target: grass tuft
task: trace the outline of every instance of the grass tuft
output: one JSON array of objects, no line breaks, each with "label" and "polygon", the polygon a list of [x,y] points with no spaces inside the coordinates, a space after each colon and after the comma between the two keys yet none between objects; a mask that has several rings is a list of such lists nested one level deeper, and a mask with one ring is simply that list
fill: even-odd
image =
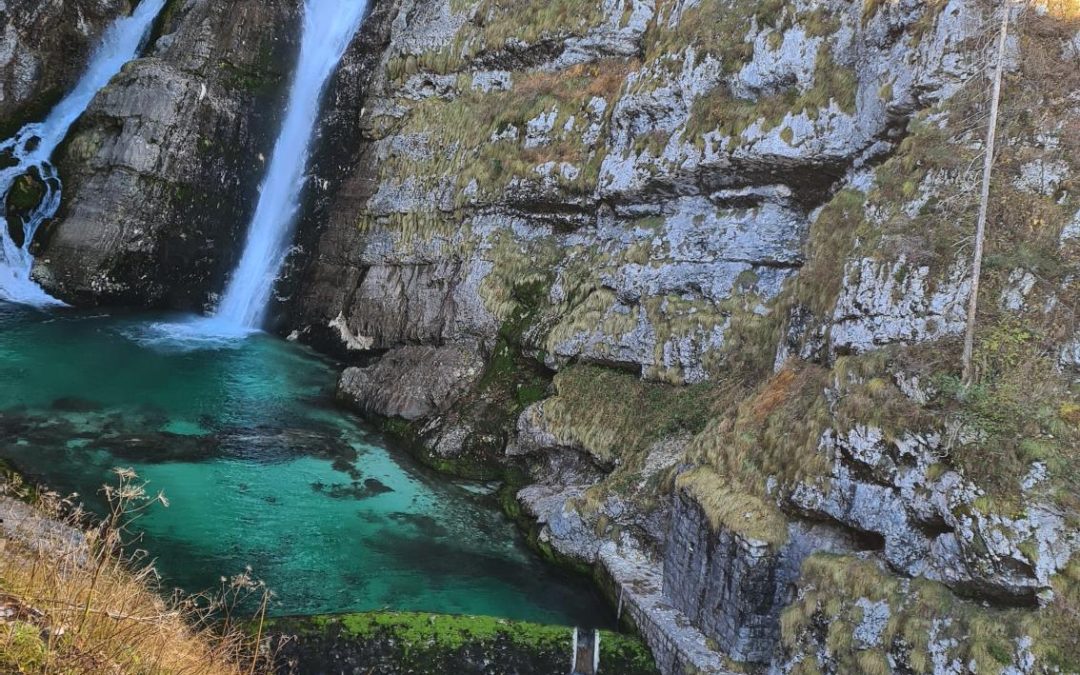
[{"label": "grass tuft", "polygon": [[[255,626],[260,624],[268,596],[262,586],[245,574],[223,582],[222,594],[165,598],[160,594],[155,569],[145,560],[145,552],[126,553],[135,542],[129,538],[130,526],[148,507],[168,504],[163,495],[150,495],[132,471],[119,468],[116,484],[104,488],[112,510],[95,526],[85,527],[86,515],[71,501],[47,492],[36,492],[34,507],[9,500],[0,547],[0,671],[22,673],[114,673],[216,675],[250,675],[268,671],[270,659],[257,650],[260,635],[251,637],[231,620],[239,603],[263,592]],[[8,492],[26,495],[17,485]]]}]

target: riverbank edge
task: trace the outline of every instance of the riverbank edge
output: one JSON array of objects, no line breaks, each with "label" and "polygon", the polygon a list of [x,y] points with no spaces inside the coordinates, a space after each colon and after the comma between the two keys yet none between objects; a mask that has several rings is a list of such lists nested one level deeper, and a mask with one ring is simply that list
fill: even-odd
[{"label": "riverbank edge", "polygon": [[[328,669],[363,665],[371,675],[407,672],[417,675],[441,675],[446,672],[487,674],[512,672],[522,675],[544,675],[570,668],[574,628],[486,616],[458,615],[425,612],[373,611],[336,614],[304,615],[268,618],[260,628],[255,622],[245,628],[253,636],[262,635],[264,648],[274,656],[275,673],[282,675],[335,671]],[[617,673],[621,675],[657,675],[655,659],[633,624],[625,616],[619,628],[628,632],[600,631],[600,673]],[[537,540],[538,526],[517,505],[514,495],[524,476],[509,470],[504,474],[498,496],[504,512],[525,532],[530,547],[551,564],[589,576],[610,603],[615,603],[615,592],[597,566],[589,567],[566,560]],[[33,506],[37,495],[49,487],[39,478],[22,472],[16,464],[0,458],[0,486],[11,488],[6,496],[35,510],[42,520],[53,522],[58,528],[66,525]],[[442,470],[439,474],[452,479],[462,477]],[[422,456],[409,452],[421,462]]]},{"label": "riverbank edge", "polygon": [[[407,612],[372,612],[269,619],[265,627],[268,648],[277,650],[278,675],[293,675],[303,672],[349,672],[358,667],[374,675],[407,672],[416,675],[442,675],[446,673],[516,673],[520,675],[543,675],[569,671],[572,661],[574,628],[487,617]],[[652,655],[640,638],[600,630],[600,672],[624,675],[653,675],[657,672]]]}]

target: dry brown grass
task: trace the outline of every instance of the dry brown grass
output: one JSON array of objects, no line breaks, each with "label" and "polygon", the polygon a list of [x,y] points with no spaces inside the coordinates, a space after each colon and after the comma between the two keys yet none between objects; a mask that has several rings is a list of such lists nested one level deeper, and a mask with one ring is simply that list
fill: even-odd
[{"label": "dry brown grass", "polygon": [[583,100],[587,101],[594,97],[610,99],[619,93],[629,73],[640,68],[640,62],[634,59],[624,61],[609,60],[598,63],[579,64],[559,72],[534,71],[525,73],[517,78],[514,89],[516,95],[524,99],[531,99],[543,96],[559,96],[566,92],[568,83],[584,85],[579,89],[575,88],[574,95],[583,95]]},{"label": "dry brown grass", "polygon": [[130,470],[117,470],[118,484],[105,489],[113,511],[94,527],[81,527],[86,515],[73,503],[48,494],[37,495],[33,507],[15,503],[10,509],[0,536],[0,673],[247,675],[268,671],[256,648],[259,640],[234,627],[231,621],[232,609],[253,594],[263,593],[258,627],[267,597],[263,587],[245,575],[224,581],[220,593],[196,597],[175,595],[168,600],[160,594],[156,573],[143,552],[130,553],[129,525],[145,508],[166,503],[162,495],[151,496]]}]

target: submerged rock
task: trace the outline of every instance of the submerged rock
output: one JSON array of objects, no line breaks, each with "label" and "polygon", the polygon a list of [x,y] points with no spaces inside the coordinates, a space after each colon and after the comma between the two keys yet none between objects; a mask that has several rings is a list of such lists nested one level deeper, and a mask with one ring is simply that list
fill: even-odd
[{"label": "submerged rock", "polygon": [[328,485],[321,483],[312,483],[312,489],[335,499],[349,499],[362,500],[395,491],[375,478],[368,478],[361,481],[356,481],[350,484],[334,484]]}]

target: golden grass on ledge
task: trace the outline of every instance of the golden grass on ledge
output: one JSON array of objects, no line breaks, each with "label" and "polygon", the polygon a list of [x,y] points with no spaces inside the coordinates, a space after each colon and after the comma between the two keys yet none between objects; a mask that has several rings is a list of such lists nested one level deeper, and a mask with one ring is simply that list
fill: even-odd
[{"label": "golden grass on ledge", "polygon": [[113,512],[95,528],[78,527],[85,515],[69,502],[47,494],[39,496],[34,507],[0,495],[0,669],[4,673],[246,675],[268,671],[265,659],[258,656],[258,640],[230,626],[229,612],[242,597],[254,592],[264,592],[261,608],[265,611],[265,589],[245,575],[224,581],[221,593],[212,596],[163,598],[154,568],[141,553],[121,554],[128,525],[147,507],[166,503],[162,495],[148,496],[133,472],[121,469],[116,472],[120,484],[105,489]]}]

